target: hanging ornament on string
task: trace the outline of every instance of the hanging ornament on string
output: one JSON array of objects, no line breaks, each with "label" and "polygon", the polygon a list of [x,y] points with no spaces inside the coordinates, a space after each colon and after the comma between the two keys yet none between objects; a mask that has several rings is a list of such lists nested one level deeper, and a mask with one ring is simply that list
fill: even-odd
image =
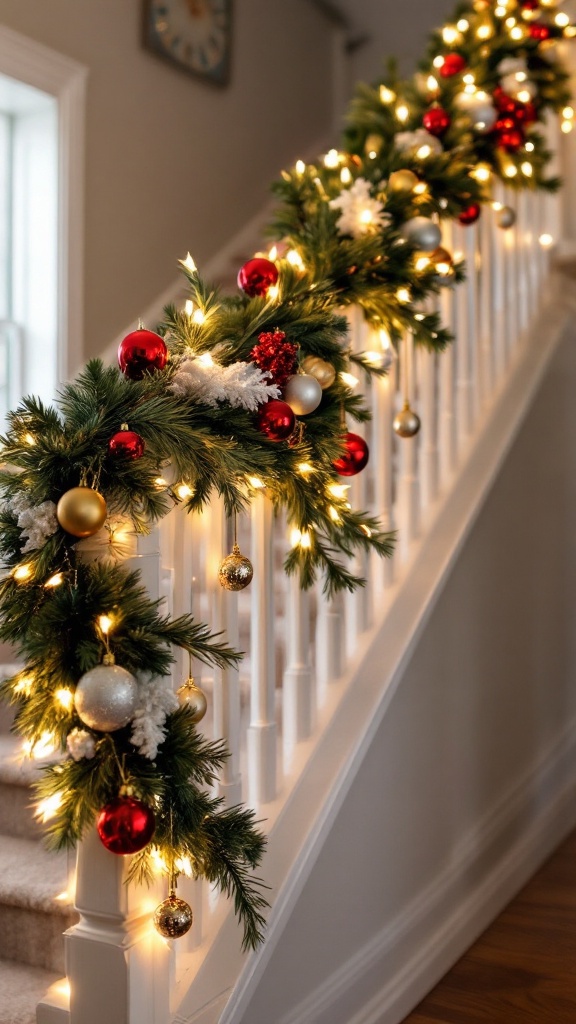
[{"label": "hanging ornament on string", "polygon": [[399,231],[400,235],[407,241],[416,246],[419,251],[426,253],[432,253],[440,244],[442,236],[440,227],[434,221],[425,217],[419,216],[410,219],[400,226]]},{"label": "hanging ornament on string", "polygon": [[256,417],[256,424],[261,433],[269,440],[275,442],[286,440],[292,435],[296,422],[293,410],[286,402],[273,398],[261,406]]},{"label": "hanging ornament on string", "polygon": [[514,226],[517,216],[515,210],[509,206],[502,206],[497,212],[497,226],[502,229],[506,230]]},{"label": "hanging ornament on string", "polygon": [[436,280],[437,284],[443,287],[451,286],[454,282],[454,263],[453,258],[449,251],[443,247],[439,247],[430,254],[429,260],[436,272]]},{"label": "hanging ornament on string", "polygon": [[402,438],[410,438],[416,436],[421,428],[421,422],[419,417],[411,407],[409,401],[406,399],[401,410],[395,417],[393,421],[393,428],[396,434]]},{"label": "hanging ornament on string", "polygon": [[104,524],[107,514],[106,502],[102,494],[92,488],[85,486],[78,486],[66,491],[59,500],[56,509],[56,517],[61,527],[68,533],[79,538],[89,537],[99,531]]},{"label": "hanging ornament on string", "polygon": [[187,902],[176,895],[175,884],[169,888],[169,895],[156,909],[153,916],[154,926],[160,935],[168,939],[175,939],[184,936],[190,929],[193,923],[193,911]]},{"label": "hanging ornament on string", "polygon": [[128,334],[119,345],[118,354],[118,361],[120,369],[125,376],[132,380],[141,380],[145,373],[163,369],[166,364],[168,356],[167,346],[161,336],[144,328],[141,321],[138,329]]},{"label": "hanging ornament on string", "polygon": [[471,202],[458,216],[458,220],[461,225],[466,226],[474,224],[479,218],[481,214],[481,205],[475,202]]},{"label": "hanging ornament on string", "polygon": [[388,182],[388,188],[389,192],[397,194],[410,193],[419,183],[419,179],[415,173],[408,169],[401,169],[391,173]]},{"label": "hanging ornament on string", "polygon": [[104,807],[97,818],[97,829],[99,837],[105,848],[116,855],[129,855],[139,852],[151,841],[155,830],[155,817],[152,808],[143,802],[128,794],[130,787],[123,787],[119,796]]},{"label": "hanging ornament on string", "polygon": [[108,443],[108,447],[110,452],[115,455],[124,455],[127,459],[134,460],[139,458],[143,455],[145,448],[145,444],[144,440],[139,434],[134,431],[130,430],[127,423],[122,423],[120,431],[114,434]]},{"label": "hanging ornament on string", "polygon": [[249,559],[241,553],[237,540],[237,516],[235,511],[233,515],[234,535],[232,553],[225,557],[218,568],[218,576],[220,584],[224,589],[235,592],[243,590],[251,583],[253,576],[253,566]]},{"label": "hanging ornament on string", "polygon": [[186,706],[189,710],[189,716],[191,721],[195,724],[199,723],[205,716],[207,711],[207,699],[205,694],[201,688],[196,684],[192,672],[192,658],[189,654],[189,674],[187,680],[180,686],[176,692],[178,700],[180,706]]},{"label": "hanging ornament on string", "polygon": [[345,411],[342,405],[341,414],[342,440],[344,447],[343,453],[333,461],[332,466],[340,476],[354,476],[361,472],[367,465],[369,458],[369,449],[365,440],[359,435],[347,430]]},{"label": "hanging ornament on string", "polygon": [[448,129],[451,123],[450,117],[446,110],[439,106],[433,106],[430,110],[426,111],[423,116],[422,122],[426,130],[432,135],[438,137],[442,136]]},{"label": "hanging ornament on string", "polygon": [[250,297],[264,297],[267,293],[269,288],[277,284],[279,277],[278,267],[271,261],[262,257],[256,257],[249,260],[240,268],[237,279],[238,287]]},{"label": "hanging ornament on string", "polygon": [[439,73],[441,77],[446,78],[452,77],[462,72],[467,66],[467,62],[464,56],[456,52],[446,54],[443,61],[443,62],[439,69]]},{"label": "hanging ornament on string", "polygon": [[296,415],[302,416],[310,414],[318,407],[322,399],[322,388],[316,377],[305,373],[295,374],[289,378],[283,390],[283,399],[291,408]]},{"label": "hanging ornament on string", "polygon": [[318,382],[323,390],[329,389],[336,379],[336,371],[333,365],[318,356],[308,355],[302,361],[301,366],[305,373],[314,377]]}]

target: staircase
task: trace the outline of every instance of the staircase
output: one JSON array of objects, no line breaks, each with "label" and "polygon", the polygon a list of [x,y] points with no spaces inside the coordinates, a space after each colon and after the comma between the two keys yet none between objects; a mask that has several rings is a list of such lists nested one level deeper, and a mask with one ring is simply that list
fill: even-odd
[{"label": "staircase", "polygon": [[[10,717],[4,709],[0,724],[0,1024],[33,1024],[36,1020],[36,1006],[48,988],[61,982],[64,974],[64,944],[62,932],[77,921],[68,882],[68,858],[66,854],[48,854],[42,844],[42,827],[32,814],[30,785],[38,771],[38,763],[31,759],[22,759],[22,741],[9,733]],[[9,666],[3,666],[3,676],[9,675]]]}]

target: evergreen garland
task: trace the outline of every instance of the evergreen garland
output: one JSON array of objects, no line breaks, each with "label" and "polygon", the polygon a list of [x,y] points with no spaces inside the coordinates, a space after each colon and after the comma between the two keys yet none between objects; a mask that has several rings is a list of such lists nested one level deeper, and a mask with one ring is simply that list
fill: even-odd
[{"label": "evergreen garland", "polygon": [[[185,311],[168,306],[159,329],[170,354],[165,367],[134,381],[94,359],[62,392],[55,408],[28,397],[12,415],[2,443],[0,553],[7,573],[0,582],[0,639],[13,644],[25,667],[1,686],[2,695],[16,707],[16,727],[31,747],[48,737],[71,757],[46,767],[37,794],[51,814],[47,838],[54,847],[76,844],[103,808],[124,792],[154,808],[156,828],[152,842],[132,858],[128,877],[146,881],[159,864],[170,877],[187,867],[230,895],[244,927],[244,948],[254,948],[261,941],[266,903],[261,880],[253,876],[266,845],[250,810],[226,807],[209,793],[227,756],[222,742],[207,742],[195,728],[189,707],[178,707],[162,686],[178,647],[214,667],[235,664],[241,656],[187,615],[172,621],[144,591],[138,575],[124,565],[135,539],[182,501],[191,515],[205,508],[213,492],[221,496],[228,515],[246,510],[259,486],[301,539],[286,554],[285,567],[307,589],[321,576],[326,594],[363,585],[347,564],[358,549],[390,555],[394,540],[371,515],[350,508],[333,463],[343,454],[347,420],[366,422],[369,411],[345,378],[353,367],[369,379],[386,372],[382,351],[351,352],[347,339],[346,307],[359,306],[375,332],[384,331],[396,348],[406,332],[431,352],[441,352],[452,339],[425,300],[464,278],[464,266],[440,249],[424,256],[406,234],[406,223],[417,216],[441,222],[491,198],[489,181],[498,176],[514,188],[558,188],[558,179],[546,175],[550,154],[537,124],[568,104],[567,75],[555,56],[553,41],[576,33],[548,0],[536,6],[513,0],[478,0],[458,7],[451,25],[432,35],[429,52],[415,78],[402,83],[392,67],[374,86],[360,85],[350,106],[342,150],[333,150],[315,165],[299,163],[273,186],[279,203],[270,230],[279,282],[260,295],[224,297],[202,280],[190,259],[182,262],[190,293]],[[285,366],[317,356],[334,373],[317,409],[300,419],[292,438],[270,441],[259,426],[257,411],[281,391],[254,354],[274,343],[285,346]],[[137,678],[142,696],[139,725],[148,738],[143,746],[134,722],[110,733],[87,727],[75,709],[74,696],[80,678],[102,660],[104,652]],[[100,555],[65,530],[55,511],[62,494],[77,486],[91,487],[105,498],[107,515]],[[512,123],[479,131],[465,104],[479,89]],[[136,459],[111,451],[110,440],[124,423],[141,437],[145,449]],[[450,119],[439,140],[423,128],[427,113],[440,106]],[[398,188],[398,171],[409,184]],[[175,484],[163,480],[168,467]]]}]

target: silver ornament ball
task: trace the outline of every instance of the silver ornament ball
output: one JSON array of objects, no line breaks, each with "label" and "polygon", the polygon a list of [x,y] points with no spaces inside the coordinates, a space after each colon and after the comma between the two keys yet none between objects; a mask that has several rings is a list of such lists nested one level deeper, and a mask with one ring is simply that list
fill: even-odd
[{"label": "silver ornament ball", "polygon": [[481,90],[473,94],[463,93],[458,94],[455,98],[455,103],[458,108],[468,116],[476,132],[480,134],[485,134],[491,131],[495,124],[498,117],[498,113],[492,102],[491,97],[486,93]]},{"label": "silver ornament ball", "polygon": [[74,698],[75,707],[79,717],[89,727],[102,732],[112,732],[124,727],[132,720],[138,706],[139,692],[137,681],[132,674],[120,666],[113,664],[101,664],[87,672],[79,679]]},{"label": "silver ornament ball", "polygon": [[514,226],[517,217],[515,210],[509,206],[504,206],[498,211],[497,224],[499,228],[506,230]]},{"label": "silver ornament ball", "polygon": [[401,236],[408,241],[413,244],[421,251],[425,253],[431,253],[440,245],[441,239],[441,231],[439,226],[433,221],[426,217],[418,216],[407,221],[401,226],[400,231]]},{"label": "silver ornament ball", "polygon": [[283,399],[292,409],[295,414],[301,416],[311,413],[318,407],[322,398],[322,389],[320,384],[314,376],[307,374],[295,374],[289,378],[283,392]]}]

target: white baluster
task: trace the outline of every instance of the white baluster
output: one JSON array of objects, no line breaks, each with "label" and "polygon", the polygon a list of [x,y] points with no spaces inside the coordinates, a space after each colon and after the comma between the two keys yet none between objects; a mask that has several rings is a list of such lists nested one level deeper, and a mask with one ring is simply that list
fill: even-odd
[{"label": "white baluster", "polygon": [[[240,771],[240,701],[239,668],[235,665],[229,665],[215,672],[214,699],[214,735],[216,739],[223,739],[230,755],[222,768],[218,784],[218,795],[224,798],[225,805],[229,807],[238,804],[242,798],[242,779]],[[223,631],[228,645],[238,649],[238,593],[229,591],[221,587],[219,582],[215,582],[214,593],[215,612],[213,626]],[[233,521],[227,521],[222,504],[214,502],[212,522],[219,528],[213,531],[221,542],[219,559],[230,553],[235,539]]]},{"label": "white baluster", "polygon": [[420,456],[421,488],[422,510],[425,511],[435,501],[438,491],[439,465],[437,418],[438,413],[436,387],[436,354],[421,348],[418,352],[419,375],[421,383],[420,394],[420,405],[422,420]]},{"label": "white baluster", "polygon": [[[359,635],[367,628],[370,622],[370,591],[369,584],[352,592],[345,592],[345,606],[346,650],[349,657],[355,652]],[[375,343],[372,338],[372,333],[367,326],[362,310],[358,307],[352,307],[347,313],[350,329],[350,348],[355,353],[372,349]],[[367,507],[367,474],[362,472],[350,479],[350,488],[349,501],[355,510],[365,511]],[[348,567],[354,576],[366,579],[368,574],[369,557],[367,552],[358,551],[350,561]],[[365,438],[366,434],[365,424],[354,423],[351,430]]]},{"label": "white baluster", "polygon": [[272,526],[273,514],[271,502],[262,494],[258,494],[252,503],[252,560],[254,568],[254,578],[251,586],[252,608],[251,631],[251,718],[247,736],[248,764],[248,801],[252,805],[269,802],[276,797],[276,757],[277,729],[275,715],[274,613],[273,562]]},{"label": "white baluster", "polygon": [[320,706],[326,697],[328,687],[342,676],[345,667],[343,615],[343,597],[340,592],[331,598],[326,598],[319,584],[318,589],[318,605],[315,648],[316,660],[316,675],[318,690],[318,699]]},{"label": "white baluster", "polygon": [[[455,339],[450,346],[440,357],[439,380],[439,397],[440,405],[438,423],[439,451],[439,475],[442,486],[450,479],[455,468],[457,456],[456,429],[455,374],[456,338],[456,303],[455,290],[466,286],[464,284],[451,288],[443,288],[439,297],[439,308],[442,325],[450,330]],[[446,245],[452,253],[455,242],[452,221],[445,224],[443,231]]]},{"label": "white baluster", "polygon": [[481,404],[480,397],[479,354],[478,300],[479,286],[478,253],[478,224],[474,224],[464,228],[465,253],[468,276],[467,284],[465,290],[467,305],[467,323],[470,366],[470,426],[472,431],[479,414]]},{"label": "white baluster", "polygon": [[[397,362],[395,359],[386,377],[374,378],[372,385],[372,439],[369,465],[373,467],[373,513],[380,521],[383,529],[387,532],[394,531],[393,492],[393,443],[394,435],[392,425],[394,416],[393,400]],[[375,615],[381,610],[381,599],[385,589],[393,580],[394,572],[394,558],[383,559],[373,552],[370,571],[373,584],[373,609]]]},{"label": "white baluster", "polygon": [[286,661],[287,665],[283,678],[283,728],[284,762],[286,770],[289,770],[294,750],[297,744],[311,735],[313,719],[313,695],[308,633],[308,624],[310,613],[310,598],[308,593],[301,590],[298,575],[288,577],[286,584],[287,607],[286,612]]},{"label": "white baluster", "polygon": [[[473,419],[472,369],[468,290],[468,284],[456,289],[455,296],[456,302],[455,306],[456,316],[455,320],[456,338],[456,374],[457,439],[458,449],[465,447],[472,432]],[[454,230],[456,247],[466,256],[468,274],[474,274],[473,263],[470,267],[468,252],[469,244],[464,233],[467,229],[455,225]]]},{"label": "white baluster", "polygon": [[[417,437],[411,438],[403,438],[399,441],[400,461],[400,469],[398,487],[397,518],[399,537],[398,549],[401,560],[406,562],[411,542],[419,535],[420,483],[418,473],[418,458]],[[414,354],[412,337],[407,334],[403,340],[401,368],[402,392],[403,398],[412,405],[414,398]]]}]

